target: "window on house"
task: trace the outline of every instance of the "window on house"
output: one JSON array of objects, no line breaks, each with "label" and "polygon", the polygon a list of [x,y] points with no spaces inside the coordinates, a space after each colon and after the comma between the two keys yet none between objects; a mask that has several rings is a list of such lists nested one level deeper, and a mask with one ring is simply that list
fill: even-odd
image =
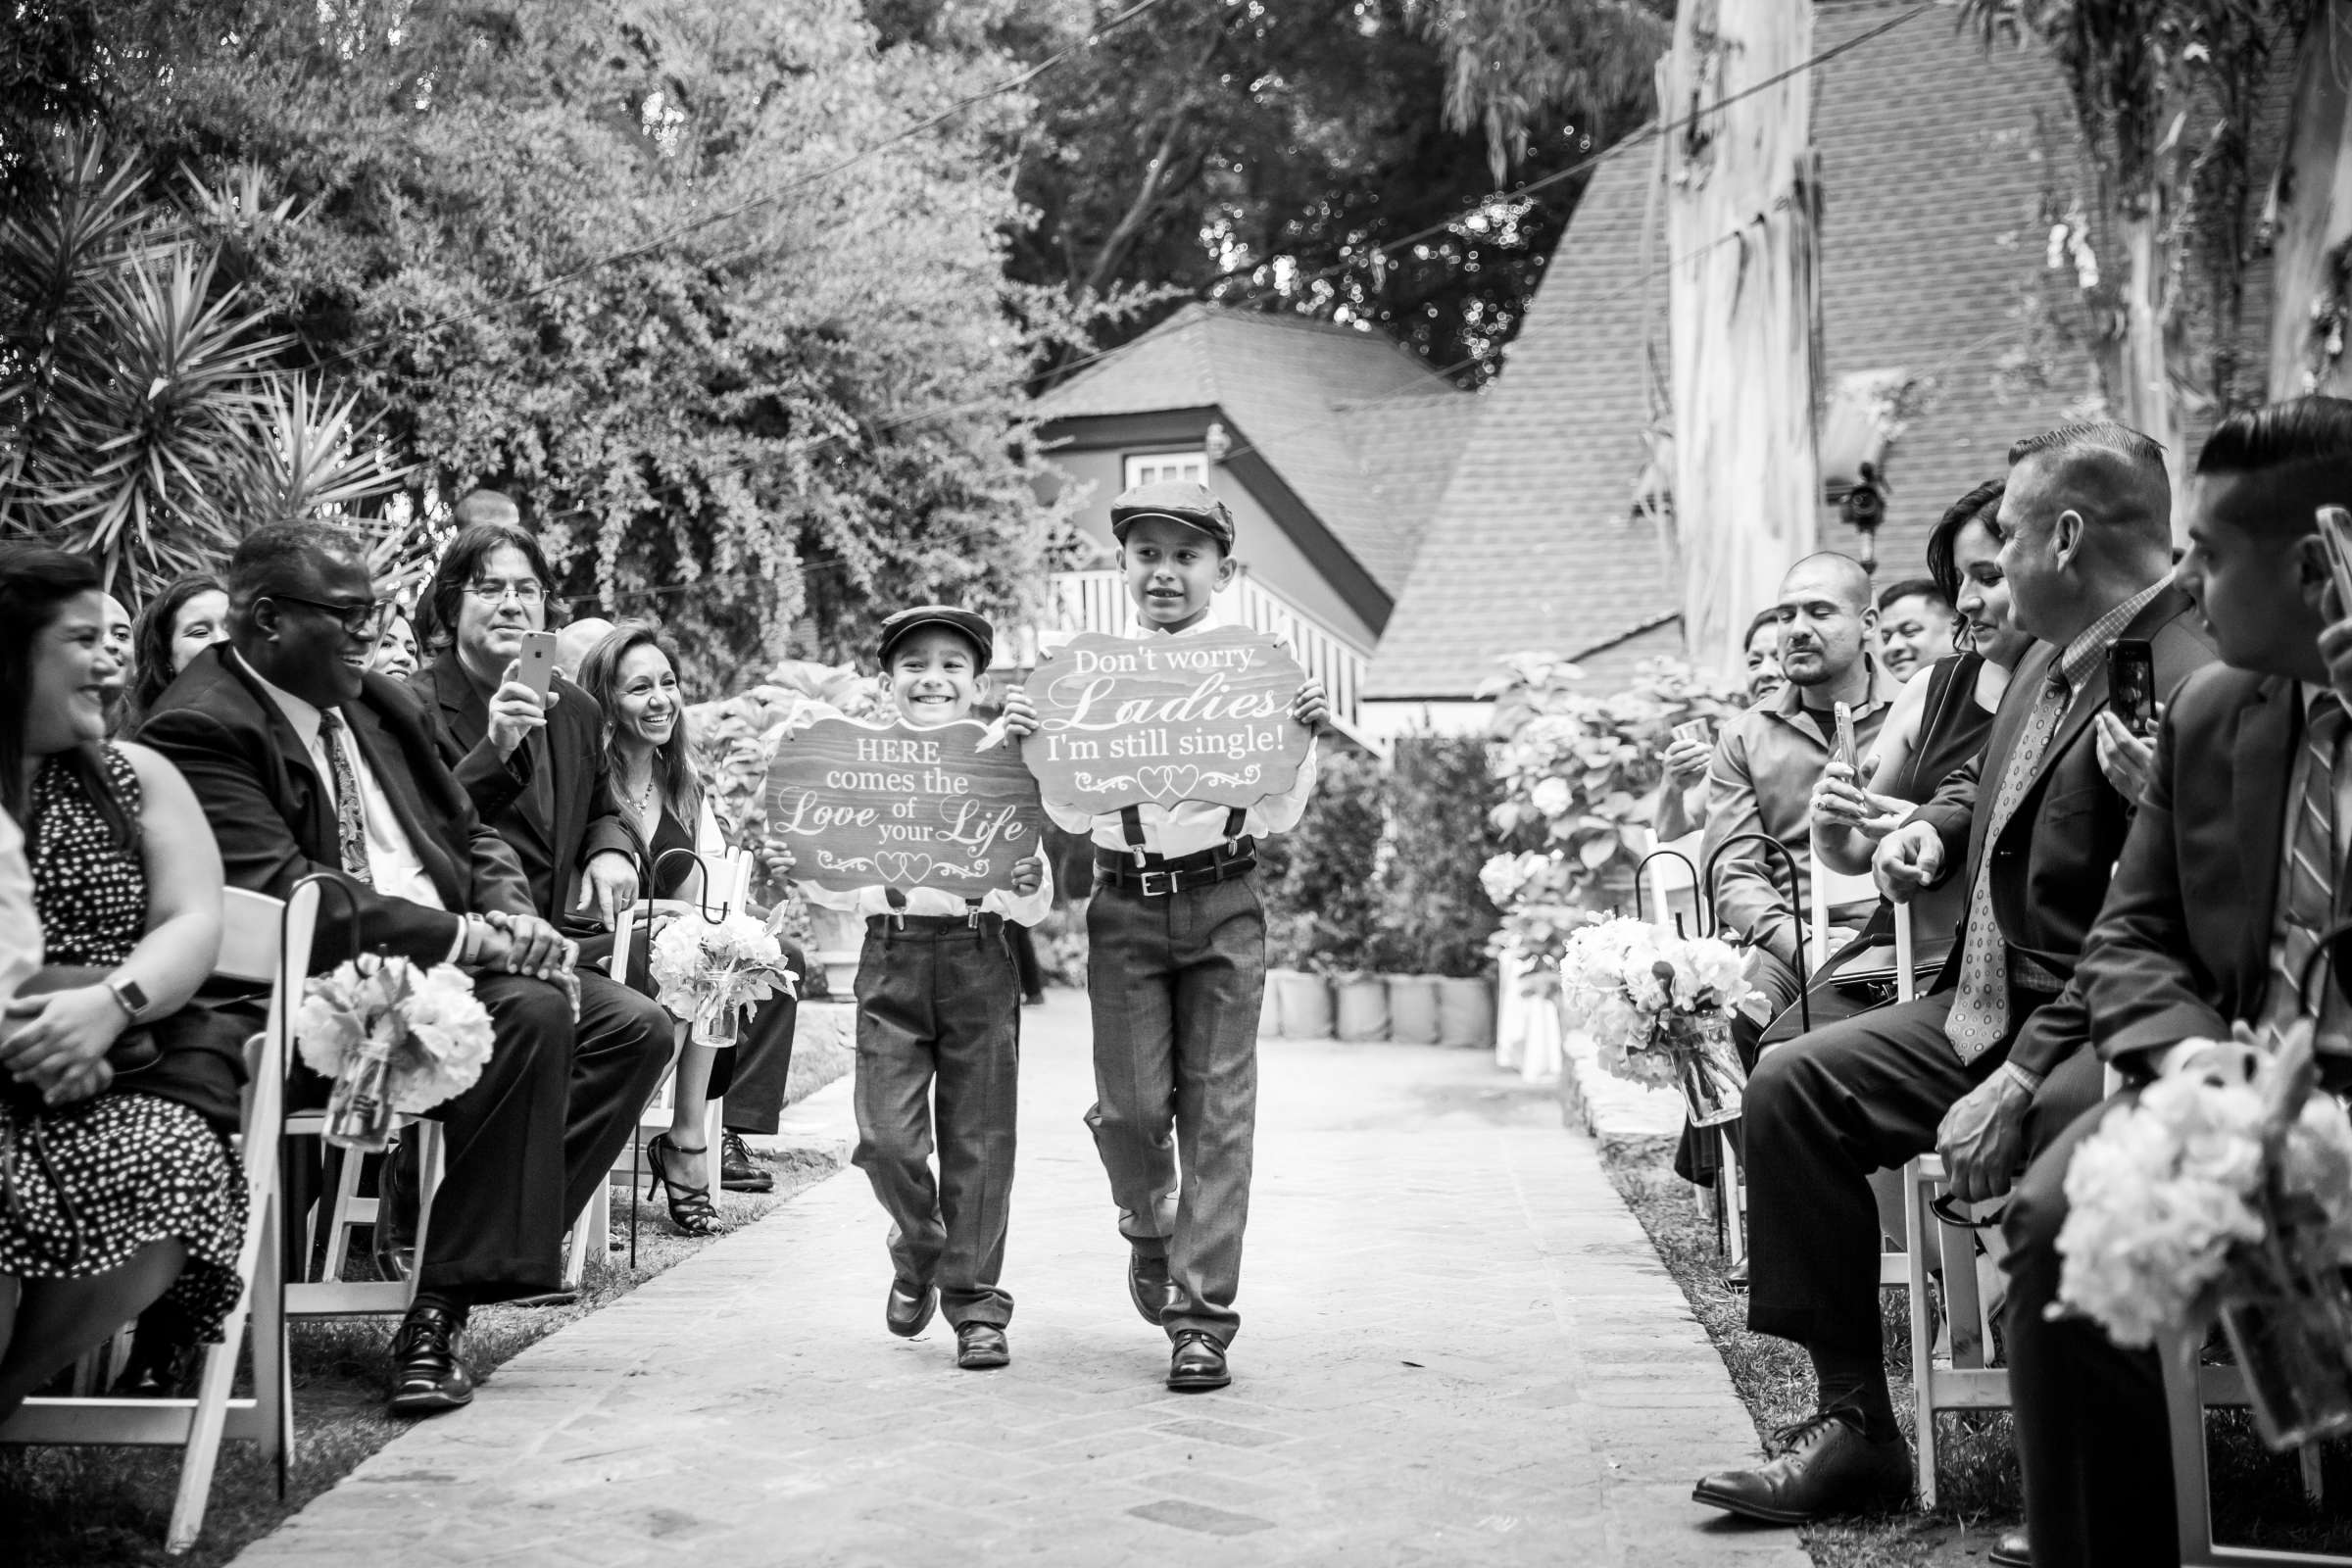
[{"label": "window on house", "polygon": [[1125,487],[1174,480],[1205,481],[1205,455],[1200,451],[1127,456],[1125,460]]}]

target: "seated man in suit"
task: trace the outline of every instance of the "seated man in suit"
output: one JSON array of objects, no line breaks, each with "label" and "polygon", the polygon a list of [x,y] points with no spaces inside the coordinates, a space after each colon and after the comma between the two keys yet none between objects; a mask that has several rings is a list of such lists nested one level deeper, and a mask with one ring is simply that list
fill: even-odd
[{"label": "seated man in suit", "polygon": [[[583,944],[611,928],[639,893],[639,846],[623,820],[605,759],[601,715],[592,697],[558,675],[544,703],[515,667],[523,634],[543,628],[553,580],[545,556],[532,536],[495,522],[461,528],[423,593],[433,640],[408,684],[423,708],[442,759],[464,785],[478,816],[515,853],[538,914]],[[633,1060],[666,1053],[673,1034],[660,1004],[584,961],[577,969],[579,1010],[575,1030],[583,1054],[602,1055],[607,1045]],[[413,1172],[404,1160],[398,1168],[414,1210]],[[642,1109],[642,1095],[627,1109]]]},{"label": "seated man in suit", "polygon": [[2212,658],[2186,597],[2171,584],[2170,492],[2160,447],[2135,431],[2106,423],[2062,428],[2018,444],[1997,520],[2017,622],[2042,643],[2018,666],[1982,754],[1879,846],[1875,865],[1882,887],[1898,900],[1964,867],[1972,891],[1960,941],[1929,997],[1840,1020],[1764,1053],[1747,1088],[1743,1123],[1749,1186],[1750,1329],[1798,1342],[1812,1356],[1819,1389],[1818,1414],[1792,1431],[1786,1451],[1760,1468],[1703,1478],[1695,1499],[1752,1518],[1790,1525],[1907,1494],[1910,1468],[1884,1372],[1878,1289],[1881,1226],[1869,1176],[1930,1151],[1953,1102],[2002,1073],[2053,1130],[2096,1098],[2097,1070],[2084,1052],[2042,1081],[2003,1061],[2072,974],[2126,832],[2132,807],[2102,775],[2091,721],[2106,700],[2105,648],[2121,636],[2151,640],[2160,691]]},{"label": "seated man in suit", "polygon": [[[2216,428],[2201,451],[2189,549],[2178,578],[2203,611],[2224,663],[2199,670],[2171,700],[2146,795],[2069,997],[2080,997],[2084,1030],[2131,1083],[2183,1067],[2182,1041],[2229,1038],[2233,1020],[2270,1032],[2314,1012],[2322,1022],[2323,1080],[2340,1090],[2351,1077],[2341,1036],[2352,1017],[2336,975],[2319,967],[2309,994],[2300,991],[2306,963],[2338,907],[2336,880],[2352,836],[2352,747],[2346,747],[2345,694],[2352,693],[2352,620],[2328,625],[2330,571],[2314,524],[2318,506],[2352,506],[2352,402],[2316,396],[2230,416]],[[2056,1240],[2068,1209],[2062,1182],[2075,1150],[2121,1099],[2080,1117],[2033,1162],[2008,1206],[2006,1342],[2034,1563],[2039,1567],[2178,1562],[2167,1418],[2156,1356],[2118,1349],[2093,1322],[2045,1317],[2061,1278]]]},{"label": "seated man in suit", "polygon": [[[457,1351],[469,1305],[552,1292],[561,1281],[561,1237],[606,1174],[667,1057],[668,1038],[626,1033],[575,1044],[572,1007],[562,983],[572,958],[567,939],[538,914],[515,856],[479,818],[459,782],[438,758],[427,720],[406,686],[364,671],[385,605],[374,597],[363,542],[341,529],[307,523],[261,528],[239,546],[229,569],[231,642],[200,653],[146,720],[140,739],[175,762],[194,788],[219,840],[229,883],[283,898],[303,876],[324,872],[349,888],[367,947],[427,964],[453,960],[470,969],[497,1030],[493,1056],[474,1086],[440,1108],[447,1157],[412,1307],[393,1343],[395,1413],[426,1413],[468,1403],[472,1382]],[[351,951],[355,921],[341,898],[323,901],[318,951],[320,968]]]}]

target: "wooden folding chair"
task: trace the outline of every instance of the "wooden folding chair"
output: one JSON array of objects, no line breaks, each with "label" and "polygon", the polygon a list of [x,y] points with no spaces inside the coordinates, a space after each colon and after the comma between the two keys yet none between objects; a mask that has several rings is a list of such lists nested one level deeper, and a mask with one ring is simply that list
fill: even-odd
[{"label": "wooden folding chair", "polygon": [[[183,1449],[181,1473],[165,1543],[172,1554],[187,1551],[200,1533],[221,1441],[252,1441],[274,1465],[282,1497],[292,1438],[279,1234],[283,1222],[279,1160],[285,1064],[291,1056],[293,1017],[307,971],[319,900],[318,878],[298,883],[288,903],[234,888],[224,892],[223,941],[216,975],[271,987],[267,1023],[246,1050],[249,1079],[235,1150],[247,1187],[246,1228],[236,1266],[247,1287],[224,1323],[221,1342],[206,1348],[194,1398],[33,1397],[0,1427],[0,1444],[174,1446]],[[248,1397],[231,1397],[240,1345],[249,1321],[252,1329],[253,1394]]]}]

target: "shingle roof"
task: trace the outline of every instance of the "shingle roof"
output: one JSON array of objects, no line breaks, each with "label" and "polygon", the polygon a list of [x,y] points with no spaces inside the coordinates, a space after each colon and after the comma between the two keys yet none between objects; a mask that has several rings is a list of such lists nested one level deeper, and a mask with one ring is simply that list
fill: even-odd
[{"label": "shingle roof", "polygon": [[[1457,447],[1471,398],[1426,368],[1415,355],[1381,334],[1293,316],[1257,314],[1192,305],[1121,352],[1045,394],[1036,410],[1041,421],[1215,405],[1223,411],[1236,442],[1253,446],[1383,588],[1393,595],[1404,588],[1439,488],[1426,469]],[[1368,464],[1347,429],[1353,422],[1394,420],[1398,404],[1420,410],[1425,422],[1409,456]]]},{"label": "shingle roof", "polygon": [[[2071,111],[2054,70],[2038,52],[1984,49],[1938,10],[1824,65],[1814,75],[1815,132],[1826,195],[1822,272],[1826,375],[1890,366],[1935,378],[1933,393],[1888,453],[1889,517],[1878,544],[1883,578],[1915,573],[1927,531],[1952,498],[2000,470],[2010,440],[2056,422],[2079,386],[2005,397],[1994,377],[2001,354],[2021,339],[2015,305],[2043,263],[2038,205],[2045,180],[2063,184],[2068,172],[2044,165],[2071,135]],[[1642,232],[1656,146],[1647,140],[1596,170],[1485,407],[1370,669],[1367,697],[1466,695],[1504,654],[1541,647],[1573,656],[1677,607],[1654,529],[1631,516],[1632,490],[1645,461],[1645,345],[1667,356],[1664,275],[1665,244],[1661,210],[1645,256]],[[1816,48],[1828,49],[1898,15],[1896,0],[1826,0],[1817,8]],[[1824,547],[1852,548],[1851,533],[1826,523]]]},{"label": "shingle roof", "polygon": [[1486,400],[1449,389],[1443,393],[1338,405],[1336,411],[1376,498],[1395,525],[1409,529],[1416,548],[1433,518]]}]

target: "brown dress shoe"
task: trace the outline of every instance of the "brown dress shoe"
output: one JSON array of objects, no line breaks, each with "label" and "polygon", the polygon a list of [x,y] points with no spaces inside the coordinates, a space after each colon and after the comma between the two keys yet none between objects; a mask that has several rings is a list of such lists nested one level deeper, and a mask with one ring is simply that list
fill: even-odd
[{"label": "brown dress shoe", "polygon": [[1757,1469],[1718,1473],[1701,1479],[1692,1493],[1694,1500],[1751,1519],[1773,1524],[1801,1525],[1822,1517],[1898,1505],[1907,1497],[1912,1477],[1908,1446],[1900,1438],[1874,1444],[1854,1425],[1838,1415],[1821,1414],[1775,1434],[1782,1453]]},{"label": "brown dress shoe", "polygon": [[1001,1325],[973,1322],[959,1325],[956,1330],[958,1345],[956,1364],[961,1370],[980,1370],[1000,1368],[1009,1364],[1009,1354],[1005,1332]]}]

